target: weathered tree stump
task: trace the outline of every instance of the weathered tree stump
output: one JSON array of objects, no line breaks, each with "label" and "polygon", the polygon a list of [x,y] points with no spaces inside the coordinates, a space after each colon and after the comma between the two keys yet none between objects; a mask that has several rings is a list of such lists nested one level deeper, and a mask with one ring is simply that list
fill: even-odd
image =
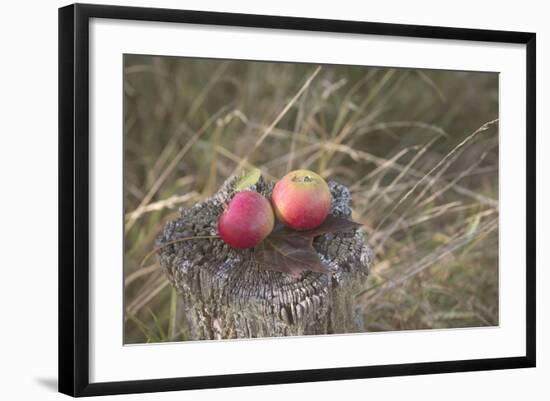
[{"label": "weathered tree stump", "polygon": [[[160,263],[170,281],[183,297],[189,340],[243,338],[362,332],[360,313],[355,312],[354,295],[364,287],[371,261],[371,253],[364,240],[364,235],[358,228],[316,237],[313,244],[322,259],[331,269],[331,275],[306,271],[297,278],[285,273],[264,270],[255,260],[253,250],[240,250],[231,248],[218,239],[196,239],[178,242],[162,247],[167,242],[192,236],[217,236],[217,220],[234,194],[235,178],[228,180],[214,196],[188,209],[181,209],[179,218],[168,223],[157,241]],[[350,192],[345,186],[329,181],[332,197],[331,214],[350,218]],[[273,185],[261,179],[249,189],[255,190],[270,198]]]}]

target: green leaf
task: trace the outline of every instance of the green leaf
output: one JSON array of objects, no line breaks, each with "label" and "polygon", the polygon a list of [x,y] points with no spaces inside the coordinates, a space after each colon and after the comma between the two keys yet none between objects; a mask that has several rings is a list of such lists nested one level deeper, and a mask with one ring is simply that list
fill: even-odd
[{"label": "green leaf", "polygon": [[237,192],[241,191],[250,187],[251,186],[256,184],[260,178],[261,174],[261,170],[257,168],[252,168],[244,173],[236,182],[234,187]]},{"label": "green leaf", "polygon": [[317,252],[313,246],[313,239],[322,234],[348,230],[359,227],[361,224],[339,217],[329,215],[321,225],[314,229],[306,231],[295,231],[279,223],[268,237],[261,242],[255,249],[254,255],[255,259],[260,265],[265,270],[277,271],[290,274],[296,277],[300,276],[303,271],[311,271],[323,273],[331,273],[330,269],[322,263]]}]

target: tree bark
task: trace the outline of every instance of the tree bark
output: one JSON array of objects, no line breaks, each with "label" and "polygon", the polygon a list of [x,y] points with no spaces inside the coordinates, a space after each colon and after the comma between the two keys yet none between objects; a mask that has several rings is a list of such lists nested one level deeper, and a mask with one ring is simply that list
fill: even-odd
[{"label": "tree bark", "polygon": [[[322,235],[314,239],[314,246],[321,258],[332,269],[330,274],[303,272],[299,278],[283,273],[265,270],[254,260],[254,251],[233,249],[217,238],[201,238],[186,240],[163,246],[168,242],[194,236],[205,237],[217,235],[217,219],[234,194],[235,178],[230,178],[216,195],[188,209],[181,209],[179,218],[168,223],[157,241],[160,248],[158,256],[161,266],[172,284],[182,294],[189,340],[244,338],[343,333],[363,332],[359,313],[355,310],[354,299],[356,293],[363,289],[371,262],[371,252],[364,240],[364,233],[359,229]],[[346,187],[333,182],[328,182],[332,195],[331,213],[338,216],[351,217],[350,192]],[[255,190],[270,198],[273,185],[261,179],[249,190]]]}]

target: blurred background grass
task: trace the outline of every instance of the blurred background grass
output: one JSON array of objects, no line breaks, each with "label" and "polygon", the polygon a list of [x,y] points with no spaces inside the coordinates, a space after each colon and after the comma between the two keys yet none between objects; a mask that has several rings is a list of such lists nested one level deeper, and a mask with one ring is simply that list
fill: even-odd
[{"label": "blurred background grass", "polygon": [[167,221],[176,217],[178,207],[187,207],[213,194],[225,179],[240,167],[253,166],[259,167],[268,178],[276,179],[295,168],[309,168],[352,188],[354,219],[364,224],[366,239],[375,253],[375,262],[365,290],[357,298],[366,331],[382,331],[498,325],[498,121],[498,74],[490,73],[254,62],[126,55],[124,59],[125,309],[125,343],[133,343],[186,340],[180,301],[152,257],[143,264],[143,259],[154,247],[155,238]]}]

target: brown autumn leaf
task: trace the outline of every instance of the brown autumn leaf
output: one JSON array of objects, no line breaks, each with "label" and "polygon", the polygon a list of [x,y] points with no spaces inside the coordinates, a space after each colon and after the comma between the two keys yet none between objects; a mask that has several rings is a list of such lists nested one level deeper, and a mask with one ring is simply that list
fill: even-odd
[{"label": "brown autumn leaf", "polygon": [[313,271],[323,273],[330,273],[329,268],[323,264],[313,246],[313,239],[318,236],[327,233],[337,232],[359,227],[361,224],[336,216],[328,215],[324,222],[318,227],[314,229],[305,231],[299,231],[293,230],[279,223],[268,237],[261,242],[255,249],[254,255],[257,262],[261,265],[263,269],[287,273],[297,277],[304,271]]}]

